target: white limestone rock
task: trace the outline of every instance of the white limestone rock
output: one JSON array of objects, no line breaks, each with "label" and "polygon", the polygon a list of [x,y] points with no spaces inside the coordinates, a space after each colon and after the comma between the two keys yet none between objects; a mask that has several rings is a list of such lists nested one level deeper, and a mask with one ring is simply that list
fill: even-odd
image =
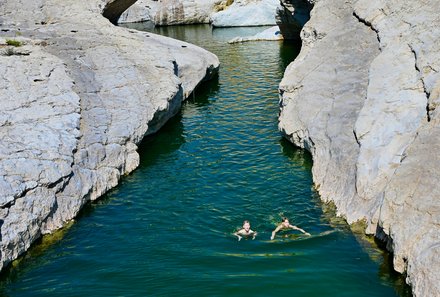
[{"label": "white limestone rock", "polygon": [[229,43],[238,43],[252,41],[274,41],[283,40],[283,37],[280,31],[278,26],[274,26],[272,27],[267,29],[252,36],[242,37],[236,37],[227,42]]},{"label": "white limestone rock", "polygon": [[422,2],[398,1],[337,1],[321,0],[316,2],[309,21],[302,30],[303,47],[299,56],[288,68],[280,86],[281,96],[280,130],[294,143],[310,150],[314,160],[313,175],[315,183],[323,200],[335,202],[339,212],[349,223],[364,219],[369,224],[366,231],[388,242],[388,248],[394,253],[394,268],[400,272],[407,271],[407,281],[412,287],[414,296],[440,296],[440,273],[438,269],[440,256],[440,211],[438,175],[439,120],[438,116],[439,88],[440,29],[437,13],[440,9],[440,3],[434,0]]},{"label": "white limestone rock", "polygon": [[152,21],[154,15],[158,8],[158,1],[144,0],[139,0],[130,7],[122,14],[118,20],[118,23],[134,23],[141,22]]},{"label": "white limestone rock", "polygon": [[235,0],[233,4],[229,6],[224,10],[218,12],[211,15],[212,25],[216,27],[252,26],[272,25],[276,25],[275,17],[276,11],[280,6],[279,0]]},{"label": "white limestone rock", "polygon": [[215,10],[216,5],[220,0],[164,0],[160,1],[146,0],[139,0],[125,12],[124,12],[119,20],[119,23],[129,23],[147,21],[151,21],[157,25],[170,25],[185,24],[206,23],[210,23],[210,16]]},{"label": "white limestone rock", "polygon": [[[116,27],[101,15],[107,2],[102,0],[65,2],[61,0],[48,0],[24,1],[8,0],[2,2],[2,30],[0,34],[0,97],[0,224],[0,270],[22,253],[41,235],[61,227],[74,217],[86,202],[97,198],[116,185],[121,176],[135,169],[140,164],[136,146],[146,134],[156,132],[180,107],[182,102],[201,81],[213,75],[220,65],[216,56],[193,45],[148,33]],[[117,17],[119,11],[133,0],[112,0],[112,11],[106,11],[110,17]],[[11,55],[5,54],[7,38],[22,40],[26,45],[12,49]]]}]

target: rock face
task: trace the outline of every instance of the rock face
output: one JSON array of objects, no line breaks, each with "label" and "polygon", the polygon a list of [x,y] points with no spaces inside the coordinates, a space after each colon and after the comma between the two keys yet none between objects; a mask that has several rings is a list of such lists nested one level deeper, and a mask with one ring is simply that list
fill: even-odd
[{"label": "rock face", "polygon": [[267,29],[252,36],[236,37],[227,42],[231,44],[235,43],[239,43],[253,41],[276,41],[283,40],[283,36],[281,34],[278,26],[274,26]]},{"label": "rock face", "polygon": [[118,20],[123,12],[133,5],[137,0],[108,0],[104,8],[102,13],[104,17],[105,17],[109,20],[114,24],[117,24]]},{"label": "rock face", "polygon": [[279,0],[235,0],[232,5],[223,10],[213,14],[211,17],[213,27],[247,26],[276,25],[275,18],[276,11],[280,4]]},{"label": "rock face", "polygon": [[276,22],[279,27],[284,39],[297,40],[300,38],[300,32],[304,25],[310,18],[310,12],[313,7],[315,0],[292,0],[288,1],[280,0],[281,7],[277,9],[276,14]]},{"label": "rock face", "polygon": [[[203,79],[207,79],[215,73],[220,63],[216,56],[198,47],[168,38],[116,27],[101,15],[105,9],[111,15],[119,15],[124,0],[111,1],[112,5],[105,1],[78,0],[69,2],[58,0],[7,0],[0,3],[1,16],[0,51],[0,167],[0,270],[11,261],[27,250],[35,239],[60,227],[73,218],[87,201],[94,200],[116,185],[121,176],[134,170],[140,164],[136,146],[146,134],[156,132],[166,120],[177,112],[182,102]],[[24,45],[17,47],[5,45],[18,41]]]},{"label": "rock face", "polygon": [[159,26],[183,24],[211,23],[217,27],[246,26],[275,25],[275,16],[277,7],[279,7],[279,0],[164,0],[160,1],[148,0],[139,0],[125,12],[124,12],[119,20],[120,23],[130,23],[135,22],[150,21]]},{"label": "rock face", "polygon": [[151,21],[157,25],[166,25],[189,24],[206,23],[210,23],[210,16],[215,10],[220,0],[164,0],[160,1],[148,0],[138,0],[138,1],[125,12],[124,12],[119,20],[120,23],[129,23],[147,21]]},{"label": "rock face", "polygon": [[321,0],[315,3],[310,19],[301,32],[303,47],[299,56],[288,68],[280,85],[281,98],[280,129],[292,142],[311,151],[314,159],[313,175],[316,186],[323,200],[335,202],[339,213],[350,223],[364,219],[368,226],[366,231],[386,241],[389,249],[394,252],[394,266],[397,271],[407,273],[407,282],[411,285],[415,296],[440,296],[440,188],[438,184],[440,160],[437,149],[440,145],[440,120],[437,107],[440,99],[440,42],[440,21],[436,14],[440,9],[440,2],[432,0],[417,2],[392,0],[387,2],[366,0],[337,1]]}]

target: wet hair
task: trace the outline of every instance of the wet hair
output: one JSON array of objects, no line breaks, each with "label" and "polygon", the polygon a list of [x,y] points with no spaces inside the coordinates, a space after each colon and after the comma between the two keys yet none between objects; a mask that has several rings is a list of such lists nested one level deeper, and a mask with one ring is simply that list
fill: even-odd
[{"label": "wet hair", "polygon": [[287,220],[288,221],[290,220],[286,217],[283,217],[282,220],[282,222],[285,222]]},{"label": "wet hair", "polygon": [[249,223],[249,224],[251,223],[247,220],[244,220],[243,223],[243,225],[247,223]]}]

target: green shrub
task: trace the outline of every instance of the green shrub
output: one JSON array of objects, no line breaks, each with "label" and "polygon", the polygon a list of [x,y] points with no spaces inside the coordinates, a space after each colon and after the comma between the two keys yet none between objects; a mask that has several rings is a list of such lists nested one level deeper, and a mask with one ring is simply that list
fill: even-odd
[{"label": "green shrub", "polygon": [[23,44],[19,41],[10,39],[7,39],[6,42],[6,44],[11,46],[18,47],[22,45]]}]

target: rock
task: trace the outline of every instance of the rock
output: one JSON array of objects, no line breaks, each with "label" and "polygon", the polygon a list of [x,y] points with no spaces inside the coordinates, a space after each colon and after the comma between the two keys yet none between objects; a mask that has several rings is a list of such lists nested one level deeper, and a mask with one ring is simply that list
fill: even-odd
[{"label": "rock", "polygon": [[280,6],[279,0],[235,0],[232,5],[223,10],[216,13],[212,14],[211,18],[213,26],[218,27],[251,26],[276,25],[275,18],[276,9]]},{"label": "rock", "polygon": [[148,0],[138,0],[138,1],[125,12],[124,12],[119,20],[119,23],[129,23],[147,21],[151,21],[157,25],[167,25],[187,24],[210,23],[210,15],[215,11],[218,0],[164,0],[160,1]]},{"label": "rock", "polygon": [[349,223],[365,220],[368,226],[366,231],[387,242],[387,247],[393,252],[395,270],[407,273],[407,282],[411,284],[414,296],[440,296],[440,224],[440,209],[437,165],[439,161],[436,151],[440,144],[438,110],[440,78],[438,73],[439,67],[440,45],[436,40],[440,37],[438,12],[440,4],[434,0],[417,3],[409,1],[335,1],[319,0],[314,5],[310,20],[304,27],[301,34],[303,45],[300,55],[288,68],[280,85],[281,99],[280,130],[294,143],[311,151],[314,159],[313,176],[317,188],[324,201],[333,201],[337,206],[338,214],[345,217]]},{"label": "rock", "polygon": [[103,16],[109,20],[114,24],[117,24],[118,20],[123,12],[126,10],[138,0],[107,0],[105,4],[104,8],[102,12]]},{"label": "rock", "polygon": [[157,8],[157,1],[138,0],[122,14],[118,20],[118,24],[131,23],[144,22],[153,21],[153,17]]},{"label": "rock", "polygon": [[310,13],[312,9],[315,2],[314,0],[280,0],[281,7],[278,8],[276,12],[276,22],[281,32],[285,39],[296,40],[300,40],[300,32],[306,23],[310,18]]},{"label": "rock", "polygon": [[[0,124],[0,239],[0,270],[25,251],[40,236],[63,226],[74,217],[86,202],[97,198],[116,185],[121,177],[135,169],[139,163],[137,145],[145,135],[156,132],[180,107],[181,103],[201,81],[215,74],[219,66],[218,57],[202,49],[184,42],[148,33],[116,27],[102,16],[103,11],[115,17],[130,0],[102,1],[77,0],[69,3],[59,0],[47,0],[25,1],[7,0],[2,2],[2,29],[0,33]],[[6,45],[6,39],[19,40],[23,46],[11,48]]]},{"label": "rock", "polygon": [[156,25],[163,26],[167,25],[188,24],[211,23],[215,26],[219,27],[244,26],[275,25],[275,13],[279,4],[279,0],[179,0],[165,0],[161,1],[147,0],[139,0],[122,15],[118,23],[129,23],[146,21],[150,21]]},{"label": "rock", "polygon": [[283,40],[283,36],[282,36],[278,27],[279,26],[274,26],[272,27],[267,29],[263,31],[252,36],[244,37],[236,37],[229,41],[227,42],[230,43],[238,43],[252,41],[270,41]]}]

